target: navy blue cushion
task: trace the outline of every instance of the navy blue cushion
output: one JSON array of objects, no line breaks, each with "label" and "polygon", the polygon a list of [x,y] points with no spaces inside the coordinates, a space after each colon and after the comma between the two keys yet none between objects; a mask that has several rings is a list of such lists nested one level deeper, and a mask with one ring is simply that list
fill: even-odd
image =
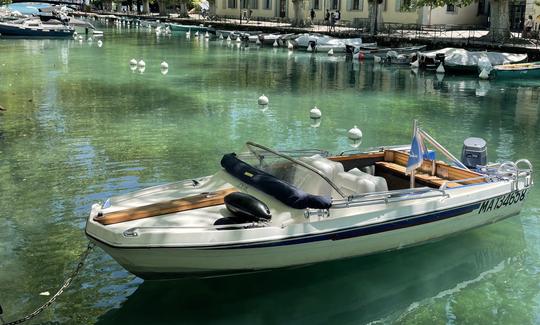
[{"label": "navy blue cushion", "polygon": [[239,179],[243,182],[254,187],[259,190],[277,199],[286,205],[293,208],[298,209],[312,208],[319,209],[329,209],[332,205],[330,197],[309,194],[297,188],[290,184],[283,181],[248,164],[237,158],[235,153],[225,154],[222,159],[221,164],[229,174]]}]

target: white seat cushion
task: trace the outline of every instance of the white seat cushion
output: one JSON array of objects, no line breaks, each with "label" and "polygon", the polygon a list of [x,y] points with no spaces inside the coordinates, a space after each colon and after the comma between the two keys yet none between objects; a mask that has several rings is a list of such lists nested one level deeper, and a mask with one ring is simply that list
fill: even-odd
[{"label": "white seat cushion", "polygon": [[365,173],[356,168],[351,169],[347,173],[351,173],[361,178],[362,179],[366,179],[370,181],[374,184],[375,188],[375,191],[378,192],[388,191],[388,188],[386,180],[383,177],[375,176]]},{"label": "white seat cushion", "polygon": [[[318,195],[332,196],[333,190],[329,183],[315,173],[301,166],[296,166],[294,171],[293,182],[296,186],[308,193]],[[318,155],[310,157],[305,157],[298,159],[301,161],[313,167],[334,182],[334,180],[339,173],[344,171],[343,164],[329,160]]]}]

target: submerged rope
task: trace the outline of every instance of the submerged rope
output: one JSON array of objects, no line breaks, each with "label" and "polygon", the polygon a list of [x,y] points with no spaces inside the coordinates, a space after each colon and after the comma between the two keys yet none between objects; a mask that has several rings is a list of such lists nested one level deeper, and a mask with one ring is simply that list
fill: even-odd
[{"label": "submerged rope", "polygon": [[52,304],[71,284],[73,280],[79,273],[84,265],[84,263],[90,252],[96,245],[93,243],[89,242],[87,247],[85,251],[81,255],[78,263],[76,267],[69,277],[66,278],[63,284],[59,289],[50,299],[35,310],[31,313],[19,319],[13,321],[7,322],[1,317],[2,313],[2,308],[0,305],[0,320],[3,325],[14,325],[22,323],[32,319],[40,314],[44,310]]}]

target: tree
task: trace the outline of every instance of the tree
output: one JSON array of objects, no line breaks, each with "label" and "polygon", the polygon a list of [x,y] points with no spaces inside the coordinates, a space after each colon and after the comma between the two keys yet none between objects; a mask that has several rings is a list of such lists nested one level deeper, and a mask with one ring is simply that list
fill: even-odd
[{"label": "tree", "polygon": [[510,0],[491,0],[491,7],[489,32],[488,36],[495,41],[502,42],[510,37],[510,19],[509,14]]},{"label": "tree", "polygon": [[[510,0],[491,0],[490,23],[489,32],[487,37],[498,42],[502,42],[510,37],[510,18],[509,16]],[[417,0],[415,7],[430,6],[433,8],[440,7],[450,4],[458,7],[469,6],[473,1],[471,0]]]},{"label": "tree", "polygon": [[372,35],[376,35],[378,30],[379,30],[382,23],[382,14],[380,9],[380,4],[382,4],[383,0],[368,0],[368,8],[369,25],[370,31]]},{"label": "tree", "polygon": [[308,26],[310,25],[306,16],[307,11],[306,8],[308,6],[309,2],[308,0],[292,0],[294,11],[294,18],[292,24],[292,26],[303,27]]}]

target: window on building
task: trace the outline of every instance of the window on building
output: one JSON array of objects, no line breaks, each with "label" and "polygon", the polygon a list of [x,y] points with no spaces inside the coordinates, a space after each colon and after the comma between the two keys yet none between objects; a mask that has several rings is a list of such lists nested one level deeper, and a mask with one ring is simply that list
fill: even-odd
[{"label": "window on building", "polygon": [[333,10],[337,10],[340,9],[339,6],[339,0],[332,0],[332,5],[331,9]]},{"label": "window on building", "polygon": [[272,0],[263,0],[264,5],[264,9],[268,10],[272,9]]},{"label": "window on building", "polygon": [[385,11],[387,11],[387,7],[388,3],[387,5],[387,0],[383,0],[382,6],[383,4],[383,11],[387,12]]},{"label": "window on building", "polygon": [[352,5],[351,10],[355,10],[362,11],[363,9],[363,0],[352,0]]},{"label": "window on building", "polygon": [[240,0],[240,5],[241,7],[239,8],[243,9],[247,9],[248,7],[249,0]]},{"label": "window on building", "polygon": [[228,0],[228,5],[227,7],[231,9],[233,9],[237,8],[237,5],[236,0]]},{"label": "window on building", "polygon": [[320,0],[314,0],[313,3],[313,9],[318,10],[320,9]]},{"label": "window on building", "polygon": [[446,12],[453,13],[455,12],[455,6],[452,4],[447,4],[446,11]]},{"label": "window on building", "polygon": [[258,9],[258,0],[251,0],[250,7],[252,9]]}]

